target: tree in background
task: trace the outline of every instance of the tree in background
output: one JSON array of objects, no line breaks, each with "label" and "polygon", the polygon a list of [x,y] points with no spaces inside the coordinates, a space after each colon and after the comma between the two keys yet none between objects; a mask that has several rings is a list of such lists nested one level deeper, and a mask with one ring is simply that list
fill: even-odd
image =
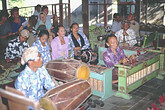
[{"label": "tree in background", "polygon": [[[26,6],[28,5],[26,5],[25,1],[27,0],[8,0],[7,3],[8,1],[7,5],[8,4],[7,8],[9,9],[13,9],[12,8],[17,6],[19,9],[19,14],[22,16],[28,17],[32,15],[33,11],[33,8],[32,7],[28,7]],[[22,7],[27,7],[25,8],[21,9]]]}]

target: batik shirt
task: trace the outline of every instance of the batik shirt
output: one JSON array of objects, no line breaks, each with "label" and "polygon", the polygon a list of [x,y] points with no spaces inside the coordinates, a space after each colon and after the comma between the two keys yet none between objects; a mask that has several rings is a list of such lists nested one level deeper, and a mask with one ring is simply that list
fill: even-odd
[{"label": "batik shirt", "polygon": [[[74,55],[74,51],[73,50],[75,47],[74,43],[72,39],[71,34],[68,35],[69,41],[69,50],[71,50],[71,54],[70,57],[73,57]],[[82,37],[84,40],[85,45],[82,47],[81,50],[88,49],[90,45],[88,40],[85,34],[81,33],[79,33]],[[80,38],[77,40],[81,48],[81,43],[81,42]]]},{"label": "batik shirt", "polygon": [[136,38],[136,34],[135,34],[134,30],[130,29],[126,30],[126,32],[128,35],[129,36],[124,36],[123,33],[123,29],[120,30],[115,33],[115,37],[116,36],[118,41],[121,42],[123,42],[123,38],[125,38],[125,42],[129,44],[130,47],[131,45],[131,47],[135,45],[137,42]]},{"label": "batik shirt", "polygon": [[103,54],[103,59],[105,63],[107,68],[115,67],[114,66],[116,63],[117,65],[119,61],[125,57],[126,57],[124,53],[123,49],[122,49],[118,46],[116,50],[117,55],[115,55],[109,47]]},{"label": "batik shirt", "polygon": [[35,41],[32,45],[32,46],[36,46],[38,48],[39,52],[40,53],[42,58],[43,58],[43,64],[44,64],[51,60],[50,52],[50,48],[47,42],[45,42],[46,46],[43,46],[40,41],[38,37],[37,41]]},{"label": "batik shirt", "polygon": [[22,56],[23,53],[25,49],[27,49],[29,47],[29,43],[28,45],[27,41],[21,43],[19,39],[19,35],[17,38],[12,40],[9,42],[7,48],[6,46],[5,59],[8,58],[12,59],[10,60],[16,59]]},{"label": "batik shirt", "polygon": [[47,91],[48,90],[55,87],[55,85],[47,71],[43,66],[40,68],[38,68],[36,72],[32,71],[27,65],[24,70],[20,73],[15,82],[15,88],[20,91],[24,93],[26,97],[31,99],[38,100],[45,94],[44,89],[44,87]]}]

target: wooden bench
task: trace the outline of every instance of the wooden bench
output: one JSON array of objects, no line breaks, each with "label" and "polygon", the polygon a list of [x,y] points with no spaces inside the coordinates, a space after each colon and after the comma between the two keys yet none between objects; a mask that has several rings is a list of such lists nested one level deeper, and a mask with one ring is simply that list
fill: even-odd
[{"label": "wooden bench", "polygon": [[6,87],[6,90],[0,88],[0,110],[7,110],[7,108],[2,102],[2,97],[7,99],[8,101],[9,110],[29,110],[28,106],[29,108],[29,106],[33,107],[34,110],[42,110],[40,107],[39,102],[37,101],[26,98],[24,94],[22,92],[18,91],[15,89],[10,87]]}]

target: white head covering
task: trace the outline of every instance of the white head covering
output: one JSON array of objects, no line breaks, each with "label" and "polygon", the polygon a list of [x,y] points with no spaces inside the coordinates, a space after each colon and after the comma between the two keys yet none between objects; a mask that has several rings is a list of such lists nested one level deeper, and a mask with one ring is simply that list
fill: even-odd
[{"label": "white head covering", "polygon": [[29,61],[27,60],[33,60],[37,58],[38,56],[39,51],[38,50],[36,46],[32,46],[32,47],[27,48],[24,52],[21,58],[21,64],[23,65]]},{"label": "white head covering", "polygon": [[27,29],[23,29],[20,33],[23,37],[27,37],[27,39],[30,35],[29,31]]}]

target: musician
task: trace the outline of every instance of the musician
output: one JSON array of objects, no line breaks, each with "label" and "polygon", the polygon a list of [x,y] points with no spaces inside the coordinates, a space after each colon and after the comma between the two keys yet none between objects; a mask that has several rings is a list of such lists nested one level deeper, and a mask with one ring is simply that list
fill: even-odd
[{"label": "musician", "polygon": [[24,65],[26,64],[26,66],[24,70],[20,73],[15,82],[15,88],[20,91],[24,93],[26,97],[31,99],[38,100],[44,95],[45,91],[44,89],[48,90],[56,86],[55,85],[55,84],[48,73],[46,69],[42,66],[43,62],[43,60],[38,51],[37,47],[33,46],[25,50],[21,58],[21,64]]},{"label": "musician", "polygon": [[18,59],[19,61],[19,59],[22,55],[22,53],[23,53],[25,49],[29,47],[29,43],[28,45],[27,40],[29,36],[29,31],[25,29],[23,30],[22,30],[17,38],[12,40],[9,42],[7,48],[6,46],[5,58],[7,62],[11,62],[10,61]]},{"label": "musician", "polygon": [[73,23],[70,28],[71,32],[72,33],[68,35],[69,41],[69,46],[71,47],[69,47],[71,51],[71,55],[69,56],[74,57],[74,53],[77,51],[79,51],[83,50],[88,49],[90,45],[88,40],[85,34],[84,33],[80,33],[79,31],[79,27],[78,23]]},{"label": "musician", "polygon": [[105,63],[107,68],[115,67],[113,66],[116,64],[121,64],[121,63],[125,64],[128,60],[128,59],[125,54],[123,50],[124,49],[122,49],[119,47],[117,37],[113,34],[109,35],[106,39],[106,45],[108,46],[107,50],[103,53],[103,59]]},{"label": "musician", "polygon": [[38,49],[40,53],[43,60],[43,64],[44,64],[51,60],[50,48],[47,41],[48,41],[49,36],[49,32],[46,30],[41,30],[38,35],[38,39],[32,44],[32,46],[36,46]]},{"label": "musician", "polygon": [[[116,64],[124,64],[128,63],[129,60],[134,59],[135,59],[135,55],[131,55],[129,59],[128,59],[123,50],[123,48],[122,50],[118,44],[118,41],[116,36],[112,34],[108,36],[106,40],[106,45],[108,46],[107,50],[103,53],[103,59],[105,63],[107,68],[115,67],[113,66]],[[117,80],[118,78],[118,73],[116,68],[115,68],[112,73],[113,73],[112,76],[112,78],[113,80]]]},{"label": "musician", "polygon": [[43,12],[41,12],[40,15],[40,19],[37,23],[35,27],[37,31],[37,28],[41,25],[45,25],[47,30],[48,30],[49,34],[48,44],[50,45],[50,44],[53,39],[54,36],[55,38],[55,34],[51,32],[52,25],[50,20],[47,20],[46,17],[47,15]]},{"label": "musician", "polygon": [[130,13],[128,16],[128,20],[130,21],[130,29],[133,29],[135,32],[137,40],[138,39],[140,39],[139,30],[139,23],[136,21],[135,20],[136,16],[135,18],[135,14]]},{"label": "musician", "polygon": [[[11,24],[12,32],[15,33],[19,31],[22,31],[20,30],[19,29],[25,21],[26,21],[24,17],[20,17],[19,14],[19,9],[17,8],[13,8],[12,10],[12,14],[13,20]],[[26,28],[25,26],[24,29]]]},{"label": "musician", "polygon": [[121,29],[121,15],[120,17],[119,13],[115,13],[113,16],[113,20],[114,20],[111,28],[112,34],[114,34]]},{"label": "musician", "polygon": [[39,16],[41,9],[41,5],[39,4],[35,6],[35,10],[33,14],[34,15],[38,17],[39,20]]},{"label": "musician", "polygon": [[59,27],[58,25],[58,30],[57,34],[58,36],[53,39],[51,43],[52,53],[52,59],[54,60],[62,57],[67,58],[68,57],[69,49],[69,41],[68,37],[65,36],[65,31],[64,26],[60,25]]},{"label": "musician", "polygon": [[8,19],[8,12],[6,10],[2,10],[0,13],[0,47],[3,53],[4,53],[6,47],[10,38],[10,37],[7,36],[13,35],[12,30],[10,24],[7,19]]},{"label": "musician", "polygon": [[135,34],[134,30],[133,30],[129,28],[130,26],[130,22],[128,20],[124,20],[121,24],[122,29],[116,32],[115,35],[117,38],[119,42],[128,44],[128,46],[132,46],[131,47],[135,45],[137,42],[136,38],[136,34]]}]

